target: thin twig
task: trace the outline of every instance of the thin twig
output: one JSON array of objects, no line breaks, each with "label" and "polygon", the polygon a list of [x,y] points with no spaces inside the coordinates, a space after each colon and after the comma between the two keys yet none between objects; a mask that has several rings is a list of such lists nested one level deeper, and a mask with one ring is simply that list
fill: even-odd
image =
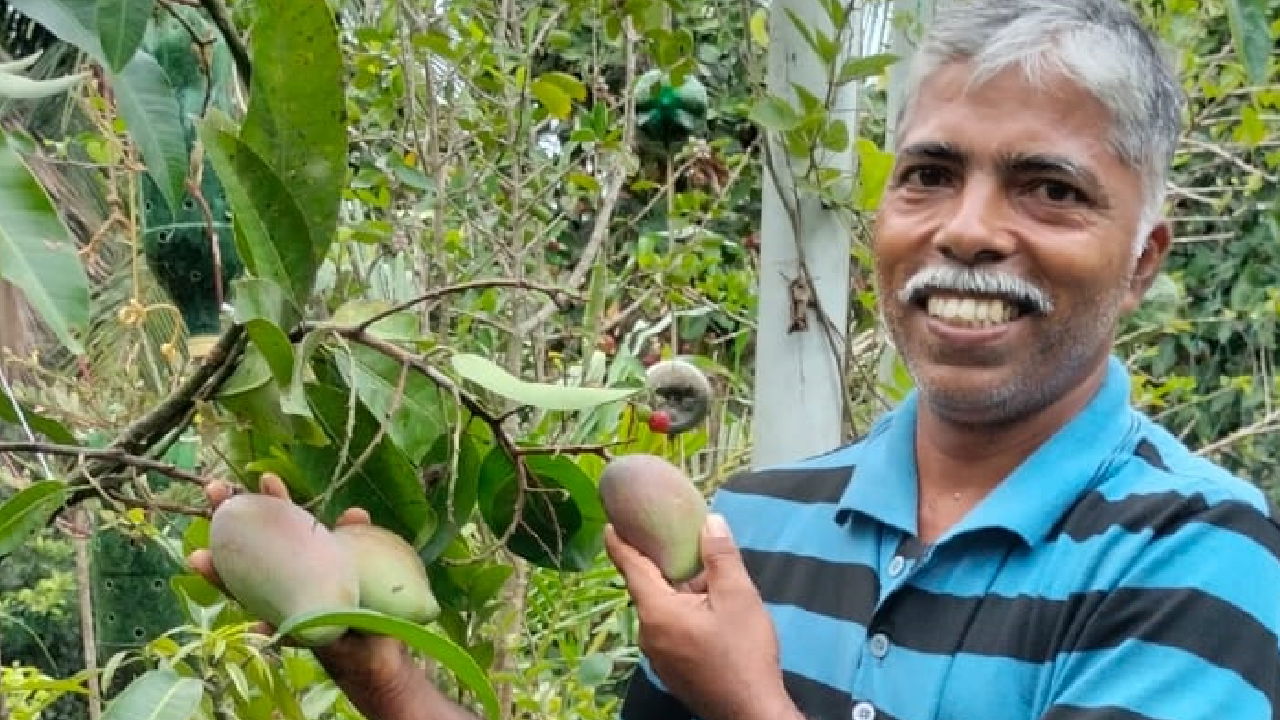
[{"label": "thin twig", "polygon": [[419,304],[432,301],[447,295],[465,292],[470,290],[503,287],[512,287],[540,292],[550,296],[557,305],[564,302],[563,297],[580,302],[582,297],[574,291],[561,287],[523,279],[511,278],[490,278],[459,283],[434,289],[410,300],[400,303],[365,320],[354,328],[362,332],[375,323],[389,316]]},{"label": "thin twig", "polygon": [[246,87],[250,85],[251,79],[251,61],[247,47],[235,28],[234,22],[223,0],[201,0],[202,7],[206,10],[226,41],[235,63],[238,74]]},{"label": "thin twig", "polygon": [[1196,455],[1206,456],[1224,449],[1247,437],[1265,434],[1273,432],[1280,432],[1280,409],[1266,415],[1261,419],[1197,450]]},{"label": "thin twig", "polygon": [[115,464],[130,466],[149,471],[159,472],[170,477],[203,486],[208,482],[205,478],[167,463],[127,453],[117,448],[91,448],[39,442],[0,442],[0,453],[41,453],[85,459],[95,459],[108,460]]}]

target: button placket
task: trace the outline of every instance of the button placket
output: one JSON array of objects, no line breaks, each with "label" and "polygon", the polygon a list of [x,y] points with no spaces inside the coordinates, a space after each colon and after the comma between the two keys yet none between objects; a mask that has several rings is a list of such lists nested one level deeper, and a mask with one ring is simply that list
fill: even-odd
[{"label": "button placket", "polygon": [[868,702],[862,701],[854,705],[851,715],[852,720],[875,720],[876,715],[876,711],[873,705]]}]

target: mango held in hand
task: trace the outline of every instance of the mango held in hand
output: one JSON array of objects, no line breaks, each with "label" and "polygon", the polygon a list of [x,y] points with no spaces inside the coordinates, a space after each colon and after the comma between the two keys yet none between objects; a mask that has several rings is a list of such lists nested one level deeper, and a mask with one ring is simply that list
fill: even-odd
[{"label": "mango held in hand", "polygon": [[701,494],[681,470],[660,457],[646,454],[633,454],[616,458],[606,466],[598,486],[605,512],[620,538],[634,547],[656,564],[668,580],[674,583],[688,581],[701,571],[700,535],[707,513],[707,506]]},{"label": "mango held in hand", "polygon": [[[263,494],[241,494],[224,501],[213,514],[210,531],[210,550],[214,566],[228,592],[249,612],[276,627],[294,615],[316,611],[344,611],[359,607],[359,584],[356,572],[347,553],[332,532],[309,513],[289,501]],[[302,645],[313,647],[326,645],[340,637],[347,628],[328,625],[298,632],[292,636]]]},{"label": "mango held in hand", "polygon": [[334,530],[335,536],[348,551],[359,578],[360,600],[362,607],[423,625],[438,616],[440,609],[430,587],[425,568],[415,550],[397,534],[379,526],[367,524],[341,525]]}]

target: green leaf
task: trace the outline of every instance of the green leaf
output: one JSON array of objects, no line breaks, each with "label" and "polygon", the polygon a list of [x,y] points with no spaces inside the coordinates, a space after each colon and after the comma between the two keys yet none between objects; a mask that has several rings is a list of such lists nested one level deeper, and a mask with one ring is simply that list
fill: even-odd
[{"label": "green leaf", "polygon": [[183,678],[173,670],[160,669],[150,671],[137,678],[108,705],[101,720],[187,720],[195,714],[203,697],[203,684],[195,678]]},{"label": "green leaf", "polygon": [[10,0],[9,6],[30,18],[64,41],[74,45],[99,62],[107,65],[106,58],[96,27],[97,8],[95,0]]},{"label": "green leaf", "polygon": [[249,105],[240,139],[270,166],[291,192],[310,234],[298,236],[298,240],[309,236],[313,263],[318,263],[326,254],[334,235],[347,166],[347,132],[342,59],[334,16],[325,0],[260,0],[254,4],[258,14],[252,29],[252,76]]},{"label": "green leaf", "polygon": [[[378,433],[379,423],[357,397],[354,411],[349,406],[348,389],[326,384],[310,384],[306,389],[306,396],[316,419],[332,441],[325,447],[299,446],[294,449],[294,456],[305,475],[313,479],[322,492],[329,491],[331,496],[318,512],[327,519],[334,518],[342,509],[357,506],[367,509],[375,523],[395,532],[418,548],[435,529],[436,519],[414,468],[402,451],[384,435],[369,449]],[[328,487],[329,480],[344,477],[356,461],[367,454],[360,467],[352,473],[341,487]],[[321,366],[316,372],[336,381],[336,372]],[[346,445],[345,461],[341,454]]]},{"label": "green leaf", "polygon": [[770,41],[768,29],[768,10],[765,8],[756,8],[751,15],[749,23],[750,36],[759,47],[768,49]]},{"label": "green leaf", "polygon": [[1266,82],[1268,75],[1269,58],[1274,46],[1274,42],[1268,22],[1267,0],[1228,0],[1227,4],[1228,18],[1234,44],[1251,84],[1261,85]]},{"label": "green leaf", "polygon": [[778,132],[788,132],[799,126],[801,118],[791,104],[779,97],[772,95],[768,95],[756,101],[750,112],[750,118],[753,122],[767,130]]},{"label": "green leaf", "polygon": [[546,409],[571,411],[585,409],[622,400],[637,393],[638,389],[592,388],[533,383],[516,378],[495,363],[478,355],[459,353],[452,357],[453,367],[460,376],[499,395],[523,404]]},{"label": "green leaf", "polygon": [[856,80],[878,75],[899,59],[897,55],[884,53],[847,59],[842,66],[837,79],[837,83],[844,84]]},{"label": "green leaf", "polygon": [[[563,456],[536,455],[523,458],[531,476],[520,510],[519,521],[506,544],[513,552],[538,565],[566,571],[582,571],[592,565],[602,546],[602,531],[606,520],[596,486],[571,459]],[[494,448],[481,466],[479,506],[486,523],[495,534],[502,535],[513,524],[520,489],[515,465],[502,448]]]},{"label": "green leaf", "polygon": [[[402,367],[400,363],[371,348],[357,345],[351,347],[350,361],[338,360],[337,365],[349,386],[354,386],[358,395],[410,461],[416,464],[426,453],[445,429],[445,421],[440,393],[434,383],[417,370]],[[403,388],[398,392],[403,374]]]},{"label": "green leaf", "polygon": [[50,441],[61,444],[75,444],[75,438],[69,430],[59,422],[40,414],[24,404],[17,404],[23,414],[21,419],[13,402],[5,393],[0,392],[0,420],[15,425],[20,425],[23,418],[33,431],[47,437]]},{"label": "green leaf", "polygon": [[858,138],[855,144],[858,160],[858,179],[855,202],[857,208],[862,211],[872,211],[878,208],[893,165],[893,154],[880,149],[873,141],[863,138]]},{"label": "green leaf", "polygon": [[52,515],[61,505],[66,489],[65,483],[55,481],[43,481],[31,485],[12,496],[0,506],[0,557],[7,556],[23,544],[31,535],[44,526]]},{"label": "green leaf", "polygon": [[459,681],[473,692],[484,708],[487,719],[496,720],[500,717],[498,699],[485,673],[475,662],[467,652],[446,638],[419,625],[369,610],[350,610],[352,611],[311,613],[293,617],[283,623],[276,636],[277,640],[299,630],[332,625],[343,626],[365,632],[395,637],[411,647],[436,661],[455,675]]},{"label": "green leaf", "polygon": [[165,71],[152,56],[144,52],[138,52],[112,83],[119,112],[151,175],[174,213],[178,212],[185,185],[188,162],[186,138],[177,97]]},{"label": "green leaf", "polygon": [[595,687],[605,684],[613,670],[613,659],[605,654],[596,652],[583,657],[578,665],[578,674],[579,682],[586,687]]},{"label": "green leaf", "polygon": [[262,278],[241,278],[235,282],[234,301],[236,323],[244,325],[251,340],[257,347],[268,364],[277,383],[282,386],[288,386],[293,378],[294,359],[292,344],[282,326],[291,315],[288,301],[278,283]]},{"label": "green leaf", "polygon": [[559,85],[544,78],[540,77],[532,83],[530,89],[535,98],[541,103],[552,116],[562,120],[567,119],[572,111],[572,102],[568,93]]},{"label": "green leaf", "polygon": [[284,288],[297,314],[309,298],[318,263],[307,240],[308,227],[299,205],[280,177],[252,148],[235,136],[226,116],[211,112],[201,128],[205,149],[224,186],[240,232],[242,260],[253,275],[272,280]]},{"label": "green leaf", "polygon": [[84,353],[80,339],[87,330],[89,317],[89,293],[87,277],[77,254],[75,240],[57,213],[49,196],[22,159],[5,140],[0,140],[0,279],[7,280],[21,290],[33,309],[66,347],[76,354]]},{"label": "green leaf", "polygon": [[[415,342],[422,338],[419,316],[406,310],[386,316],[366,328],[371,335],[389,341]],[[351,327],[358,326],[393,307],[389,302],[378,300],[352,299],[335,310],[329,322],[322,324],[327,327]]]},{"label": "green leaf", "polygon": [[824,127],[821,137],[821,142],[826,149],[835,152],[842,152],[848,149],[850,138],[847,125],[843,119],[838,118],[834,118]]},{"label": "green leaf", "polygon": [[102,49],[108,64],[114,71],[120,71],[129,63],[141,42],[146,30],[147,23],[155,6],[155,0],[99,0],[97,11],[97,26]]}]

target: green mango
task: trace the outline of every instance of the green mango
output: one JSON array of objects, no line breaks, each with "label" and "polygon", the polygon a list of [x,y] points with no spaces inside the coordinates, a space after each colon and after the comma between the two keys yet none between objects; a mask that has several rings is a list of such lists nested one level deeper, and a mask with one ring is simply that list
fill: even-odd
[{"label": "green mango", "polygon": [[334,534],[349,553],[359,579],[361,607],[420,624],[428,623],[440,614],[440,608],[429,584],[424,565],[412,546],[395,533],[380,526],[369,524],[352,524],[336,527]]},{"label": "green mango", "polygon": [[[332,532],[316,518],[290,501],[262,494],[239,494],[223,502],[214,513],[211,522],[209,547],[215,569],[228,593],[249,612],[276,627],[295,615],[317,611],[343,611],[360,608],[359,579],[347,551]],[[300,644],[310,647],[327,645],[342,635],[347,629],[339,626],[325,626],[298,632],[291,637]]]},{"label": "green mango", "polygon": [[606,515],[621,538],[655,563],[671,583],[685,582],[701,572],[700,536],[707,514],[706,500],[682,471],[662,458],[647,454],[634,454],[616,457],[604,469],[599,485],[601,499]]}]

